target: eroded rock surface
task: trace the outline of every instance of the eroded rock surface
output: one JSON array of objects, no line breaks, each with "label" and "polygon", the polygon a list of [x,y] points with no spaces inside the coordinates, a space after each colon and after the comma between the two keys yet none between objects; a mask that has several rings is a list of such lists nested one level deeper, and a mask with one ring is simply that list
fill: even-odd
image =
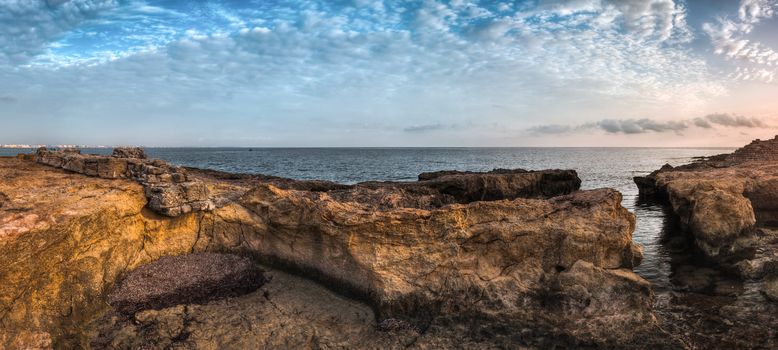
[{"label": "eroded rock surface", "polygon": [[358,348],[373,349],[402,349],[414,343],[421,334],[415,330],[380,331],[373,310],[363,303],[344,298],[311,281],[278,271],[268,270],[270,281],[255,292],[244,296],[216,301],[201,305],[185,304],[159,310],[142,311],[129,318],[110,312],[93,322],[89,330],[92,347],[96,349],[162,349],[177,348],[200,349],[254,349]]},{"label": "eroded rock surface", "polygon": [[111,157],[92,155],[83,155],[76,149],[49,150],[41,147],[36,153],[35,159],[40,163],[85,175],[109,179],[116,179],[123,178],[136,180],[144,186],[149,208],[160,214],[174,217],[194,211],[206,211],[214,208],[214,203],[210,200],[207,188],[203,182],[196,180],[189,179],[184,168],[172,166],[159,159],[148,160],[142,148],[115,148]]},{"label": "eroded rock surface", "polygon": [[[57,349],[109,345],[132,349],[149,339],[161,344],[211,348],[240,344],[245,334],[255,334],[258,343],[281,347],[301,345],[387,348],[413,346],[420,348],[625,347],[674,347],[678,344],[659,329],[651,309],[652,294],[646,282],[630,270],[640,261],[641,251],[630,241],[636,218],[620,205],[621,195],[613,190],[583,191],[556,197],[540,192],[528,198],[468,201],[423,183],[401,184],[372,183],[352,186],[332,186],[250,176],[224,176],[214,173],[190,171],[187,175],[204,184],[219,207],[169,218],[147,210],[143,185],[129,179],[90,177],[18,159],[0,158],[0,191],[9,198],[0,210],[0,283],[0,344],[7,346],[47,344]],[[272,278],[258,292],[199,305],[190,303],[154,310],[137,311],[130,319],[111,307],[109,295],[117,295],[116,282],[138,267],[165,257],[200,252],[228,252],[249,257],[304,277],[303,289],[279,293],[293,286]],[[308,285],[312,279],[349,298],[339,304]],[[455,203],[413,202],[416,191],[428,191],[430,198],[448,198]],[[409,327],[381,329],[379,325],[391,318]],[[559,186],[560,192],[570,192],[570,186]],[[399,200],[384,200],[386,194]],[[282,303],[276,295],[288,296]]]},{"label": "eroded rock surface", "polygon": [[[739,260],[745,255],[752,255],[757,248],[774,244],[777,238],[773,231],[763,229],[774,227],[778,220],[778,162],[770,160],[760,160],[753,158],[753,153],[750,159],[742,162],[704,161],[674,168],[667,166],[645,177],[636,177],[635,181],[639,188],[642,196],[654,197],[669,204],[686,230],[692,234],[698,247],[709,256],[722,260]],[[729,157],[718,157],[724,159],[732,159]],[[740,159],[740,155],[734,159]]]}]

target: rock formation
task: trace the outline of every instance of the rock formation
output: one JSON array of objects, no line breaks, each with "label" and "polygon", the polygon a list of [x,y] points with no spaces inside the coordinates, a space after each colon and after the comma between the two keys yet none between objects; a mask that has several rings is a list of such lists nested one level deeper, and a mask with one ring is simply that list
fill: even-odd
[{"label": "rock formation", "polygon": [[85,175],[109,179],[127,178],[136,180],[144,186],[149,208],[160,214],[173,217],[193,211],[213,210],[214,205],[209,199],[207,189],[203,182],[189,179],[184,169],[180,167],[171,166],[159,159],[147,160],[144,150],[137,148],[118,148],[113,151],[113,155],[109,157],[93,155],[83,155],[76,149],[49,150],[41,147],[36,154],[36,160],[41,163]]},{"label": "rock formation", "polygon": [[[772,161],[773,154],[763,153],[761,160],[756,157],[761,154],[752,150],[753,144],[741,149],[732,154],[713,160],[705,160],[674,168],[667,165],[645,177],[636,177],[635,181],[639,188],[641,196],[655,198],[669,203],[683,226],[692,234],[698,247],[710,257],[728,258],[748,254],[756,247],[772,240],[771,232],[762,229],[774,226],[778,221],[778,161]],[[732,159],[744,159],[748,154],[748,161],[736,162]],[[778,139],[770,141],[778,150]],[[763,142],[758,144],[761,150],[766,146]],[[721,159],[727,159],[727,163],[722,163]]]},{"label": "rock formation", "polygon": [[762,162],[765,161],[778,162],[778,134],[776,137],[770,140],[762,140],[756,139],[751,143],[735,151],[724,159],[730,163],[735,164],[753,161],[758,161]]},{"label": "rock formation", "polygon": [[[574,192],[581,181],[570,171],[424,174],[418,183],[368,183],[351,186],[187,169],[186,173],[162,163],[134,158],[85,156],[75,153],[40,151],[37,160],[54,168],[15,158],[0,158],[0,266],[0,347],[114,348],[225,347],[265,344],[269,347],[424,348],[477,347],[678,347],[677,343],[660,330],[651,309],[652,294],[648,283],[630,270],[640,262],[641,250],[630,241],[636,218],[621,206],[621,194],[610,189]],[[168,278],[172,266],[199,266],[186,258],[162,258],[204,252],[227,252],[256,259],[271,278],[257,292],[236,296],[259,286],[265,279],[222,277],[232,288],[207,293],[205,298],[169,298],[190,287],[184,280],[161,284],[149,294],[130,287]],[[156,215],[147,192],[152,183],[138,178],[184,173],[187,182],[203,183],[209,201],[220,204],[209,211],[196,211],[172,217]],[[201,277],[182,272],[181,277],[197,281],[214,281],[206,268]],[[240,271],[256,271],[248,262],[229,263]],[[290,277],[277,269],[293,272],[305,278]],[[197,305],[222,295],[234,296]],[[332,290],[325,290],[310,281],[317,281]],[[253,273],[238,273],[233,276],[258,276]]]},{"label": "rock formation", "polygon": [[718,266],[758,285],[766,296],[772,298],[778,273],[778,138],[766,141],[756,141],[728,155],[721,155],[674,168],[667,165],[645,177],[636,177],[635,181],[644,197],[657,199],[669,205],[686,232],[692,237],[695,244],[704,255],[716,262]]}]

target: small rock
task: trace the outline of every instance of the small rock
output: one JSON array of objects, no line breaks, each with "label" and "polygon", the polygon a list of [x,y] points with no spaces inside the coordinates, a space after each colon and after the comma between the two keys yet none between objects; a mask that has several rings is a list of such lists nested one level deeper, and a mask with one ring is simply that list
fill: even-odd
[{"label": "small rock", "polygon": [[384,332],[396,332],[409,331],[417,333],[421,333],[420,329],[407,321],[395,318],[388,318],[385,319],[377,325],[378,330]]},{"label": "small rock", "polygon": [[778,302],[778,277],[772,277],[764,282],[763,286],[761,291],[767,299],[774,302]]}]

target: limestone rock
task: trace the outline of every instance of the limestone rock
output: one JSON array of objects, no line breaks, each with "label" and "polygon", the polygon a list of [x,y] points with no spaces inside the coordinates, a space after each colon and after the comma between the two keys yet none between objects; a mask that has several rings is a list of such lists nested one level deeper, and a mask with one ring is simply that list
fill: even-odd
[{"label": "limestone rock", "polygon": [[736,164],[755,161],[759,162],[766,161],[778,162],[778,134],[776,137],[770,140],[762,140],[756,139],[751,143],[737,150],[726,157],[726,161],[731,164]]},{"label": "limestone rock", "polygon": [[113,157],[120,158],[147,159],[144,149],[139,147],[118,147],[113,149],[112,155]]},{"label": "limestone rock", "polygon": [[778,138],[766,141],[757,141],[738,150],[732,154],[704,158],[690,164],[674,167],[666,166],[646,176],[635,179],[642,196],[655,196],[661,201],[669,204],[685,230],[704,254],[714,259],[724,268],[737,273],[746,279],[760,279],[772,272],[778,264],[778,194]]},{"label": "limestone rock", "polygon": [[[243,339],[276,348],[310,346],[394,348],[497,348],[601,346],[605,347],[674,346],[657,326],[650,308],[652,296],[644,281],[628,271],[640,260],[640,249],[631,242],[635,216],[621,206],[621,194],[612,190],[583,191],[551,198],[521,198],[427,206],[406,206],[403,200],[376,205],[376,198],[338,193],[345,190],[412,194],[416,191],[428,191],[433,196],[441,196],[438,190],[418,183],[412,188],[365,185],[297,190],[289,180],[287,190],[256,178],[219,179],[188,171],[189,181],[203,181],[211,196],[230,199],[217,208],[167,218],[148,210],[144,185],[133,178],[108,179],[83,176],[57,168],[11,158],[0,158],[0,191],[7,197],[0,211],[0,295],[0,347],[39,344],[49,339],[53,348],[111,347],[138,348],[148,339],[163,346],[243,347]],[[237,253],[304,276],[307,284],[293,285],[270,282],[257,292],[240,297],[139,312],[132,318],[112,312],[107,295],[123,295],[115,284],[132,271],[163,256],[200,252]],[[136,173],[145,167],[165,168],[163,163],[127,159],[128,171]],[[421,335],[404,326],[379,330],[379,323],[394,318],[421,330]],[[327,285],[332,296],[321,296],[307,279]],[[200,189],[182,186],[185,195],[200,198]],[[174,296],[178,280],[173,279],[162,294]],[[276,296],[287,295],[282,303]]]},{"label": "limestone rock", "polygon": [[579,189],[581,182],[574,170],[558,170],[528,171],[520,169],[496,169],[489,172],[483,173],[452,171],[443,171],[431,173],[423,173],[419,175],[419,179],[424,185],[435,189],[441,193],[451,195],[460,203],[476,201],[522,198],[539,198],[556,196],[570,193]]},{"label": "limestone rock", "polygon": [[[570,314],[563,317],[570,322],[558,322],[538,317],[550,313],[543,303],[555,277],[581,260],[591,263],[598,271],[632,267],[641,252],[631,243],[631,233],[634,228],[634,216],[621,206],[621,194],[612,190],[583,191],[549,200],[518,199],[511,201],[476,202],[463,205],[451,205],[436,209],[389,208],[378,210],[371,206],[353,202],[341,202],[323,194],[280,189],[270,185],[259,185],[244,195],[239,204],[251,211],[240,215],[258,218],[252,227],[253,234],[244,236],[245,241],[224,241],[220,245],[242,245],[267,261],[305,271],[331,285],[336,285],[368,298],[378,309],[381,316],[405,319],[423,328],[436,319],[469,315],[472,319],[497,318],[506,328],[516,330],[529,326],[541,329],[560,329],[561,334],[576,334],[576,339],[602,343],[616,342],[623,333],[576,333],[579,324],[590,323],[593,329],[605,329],[605,309],[591,309],[592,314]],[[624,318],[620,326],[645,332],[652,327],[650,308],[636,310],[644,316]],[[630,298],[650,304],[651,294],[647,288],[641,293],[630,293]],[[642,283],[639,277],[633,276],[635,280],[629,283]]]},{"label": "limestone rock", "polygon": [[149,208],[157,213],[168,216],[177,216],[194,211],[205,211],[214,209],[215,205],[209,197],[207,187],[200,181],[190,180],[183,168],[171,166],[162,160],[156,159],[148,160],[142,148],[116,148],[111,157],[92,155],[83,155],[77,150],[49,150],[41,147],[36,153],[35,157],[38,162],[84,175],[109,179],[117,179],[122,178],[133,179],[144,185]]},{"label": "limestone rock", "polygon": [[757,228],[774,224],[778,218],[775,202],[778,198],[778,163],[751,163],[727,167],[679,167],[669,170],[663,170],[636,181],[642,194],[649,195],[658,194],[660,200],[669,204],[686,230],[695,237],[695,243],[709,256],[727,258],[746,253],[758,244]]}]

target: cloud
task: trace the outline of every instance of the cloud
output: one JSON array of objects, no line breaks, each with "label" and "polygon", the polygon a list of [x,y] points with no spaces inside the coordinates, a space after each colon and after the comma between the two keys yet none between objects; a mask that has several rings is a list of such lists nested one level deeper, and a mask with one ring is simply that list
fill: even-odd
[{"label": "cloud", "polygon": [[751,65],[747,66],[738,65],[736,74],[731,75],[734,79],[743,80],[752,80],[770,83],[775,80],[776,70],[775,66],[778,66],[778,51],[762,43],[747,38],[748,34],[753,30],[754,26],[764,19],[772,18],[778,8],[778,0],[741,0],[738,12],[738,19],[721,18],[715,23],[704,23],[702,28],[712,42],[716,54],[722,55],[729,59],[737,60],[741,63]]},{"label": "cloud", "polygon": [[738,12],[739,18],[743,23],[750,24],[755,24],[759,22],[763,19],[771,18],[775,13],[777,7],[778,9],[778,3],[774,0],[741,0],[740,6]]},{"label": "cloud", "polygon": [[574,130],[575,128],[571,126],[567,125],[553,124],[543,125],[532,127],[528,129],[529,132],[535,134],[561,134],[568,133]]},{"label": "cloud", "polygon": [[703,118],[694,118],[692,121],[693,125],[700,128],[709,129],[713,127],[709,121],[707,119]]},{"label": "cloud", "polygon": [[607,119],[596,123],[597,126],[609,133],[613,133],[636,134],[650,132],[660,132],[673,131],[680,132],[688,127],[686,123],[682,122],[676,122],[672,121],[668,122],[661,122],[649,119],[624,119],[620,120],[612,119]]},{"label": "cloud", "polygon": [[0,103],[14,103],[18,100],[16,98],[9,96],[0,96]]},{"label": "cloud", "polygon": [[459,128],[457,124],[453,124],[433,123],[435,124],[414,125],[407,127],[403,129],[404,132],[413,133],[423,133],[444,130],[456,129]]},{"label": "cloud", "polygon": [[[697,110],[709,100],[727,91],[702,58],[682,44],[690,34],[685,23],[686,9],[681,3],[668,0],[634,1],[544,1],[540,8],[512,3],[501,7],[490,1],[262,1],[250,6],[193,2],[177,7],[174,1],[154,8],[125,2],[73,0],[67,4],[100,3],[82,11],[71,10],[73,20],[60,24],[50,14],[66,4],[37,8],[18,22],[1,22],[15,28],[31,28],[33,21],[25,18],[41,18],[44,26],[55,23],[48,32],[16,46],[0,45],[0,57],[17,57],[0,61],[0,93],[17,96],[18,116],[60,123],[64,133],[80,123],[116,130],[134,118],[184,123],[186,128],[212,130],[215,123],[246,125],[237,134],[291,135],[308,141],[312,120],[329,120],[318,124],[315,137],[334,135],[348,126],[387,124],[392,132],[421,139],[453,122],[481,115],[488,122],[514,127],[563,110],[569,119],[638,111],[650,116],[658,108],[675,111]],[[609,126],[622,132],[655,131],[678,126],[632,121]],[[433,116],[440,124],[415,125]],[[2,25],[0,37],[9,37],[10,30]],[[135,34],[137,42],[126,38]],[[507,106],[496,111],[494,105]]]},{"label": "cloud", "polygon": [[117,6],[119,1],[113,0],[49,0],[45,1],[13,0],[0,1],[0,64],[7,63],[25,63],[35,56],[43,52],[45,46],[85,21],[94,18],[97,14]]},{"label": "cloud", "polygon": [[568,16],[578,14],[593,15],[593,21],[596,25],[606,27],[615,26],[642,38],[651,38],[663,41],[667,40],[674,36],[683,41],[691,40],[691,33],[685,21],[686,13],[686,8],[672,0],[541,0],[538,4],[538,10],[552,13],[563,16]]},{"label": "cloud", "polygon": [[679,133],[692,127],[710,129],[716,126],[732,128],[769,128],[770,126],[761,119],[754,117],[747,117],[722,113],[715,113],[704,116],[687,120],[673,121],[659,121],[647,118],[637,119],[605,119],[595,122],[574,126],[554,124],[531,127],[525,131],[534,134],[559,134],[596,129],[613,134],[642,134],[652,132],[658,133],[671,132]]},{"label": "cloud", "polygon": [[747,117],[728,114],[716,113],[718,114],[711,114],[704,117],[704,118],[711,123],[723,126],[732,127],[759,128],[763,128],[768,127],[766,123],[759,119],[754,117]]}]

